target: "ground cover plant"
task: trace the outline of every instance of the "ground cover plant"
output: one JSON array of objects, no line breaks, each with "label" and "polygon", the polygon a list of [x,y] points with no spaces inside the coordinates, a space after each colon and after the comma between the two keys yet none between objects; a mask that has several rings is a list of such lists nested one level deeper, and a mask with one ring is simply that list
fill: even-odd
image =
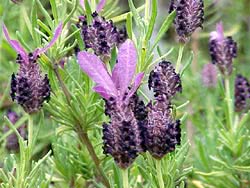
[{"label": "ground cover plant", "polygon": [[152,0],[7,0],[1,0],[0,5],[0,101],[0,188],[7,188],[186,188],[250,188],[250,158],[249,109],[250,87],[248,71],[250,45],[250,4],[248,0],[233,1],[229,0],[172,0],[166,1]]}]

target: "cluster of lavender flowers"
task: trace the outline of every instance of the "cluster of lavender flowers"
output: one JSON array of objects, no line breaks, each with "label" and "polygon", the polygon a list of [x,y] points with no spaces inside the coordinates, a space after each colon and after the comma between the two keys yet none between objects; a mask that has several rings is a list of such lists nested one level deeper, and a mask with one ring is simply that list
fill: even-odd
[{"label": "cluster of lavender flowers", "polygon": [[93,89],[105,99],[106,115],[110,116],[110,122],[103,125],[104,154],[111,154],[115,161],[120,168],[127,168],[141,152],[149,151],[153,157],[159,159],[175,149],[175,145],[180,143],[180,121],[174,121],[171,115],[171,105],[170,100],[177,92],[181,91],[181,85],[179,76],[175,72],[170,62],[162,62],[157,66],[155,70],[151,72],[149,80],[149,87],[154,89],[156,99],[155,103],[150,102],[146,107],[143,102],[138,97],[136,92],[143,78],[143,73],[139,73],[135,78],[131,86],[135,71],[137,58],[135,46],[131,40],[128,40],[120,46],[118,54],[118,60],[113,70],[111,76],[104,64],[97,56],[87,52],[79,52],[78,57],[78,61],[83,71],[97,83]]},{"label": "cluster of lavender flowers", "polygon": [[17,74],[12,73],[11,84],[11,92],[10,94],[13,101],[16,100],[18,104],[19,104],[23,107],[24,111],[30,114],[38,111],[42,106],[43,102],[50,99],[50,94],[51,88],[49,82],[48,75],[42,76],[42,75],[37,59],[39,58],[40,54],[45,53],[56,41],[60,34],[62,30],[62,23],[56,29],[54,37],[51,41],[46,47],[39,49],[35,49],[33,52],[29,53],[26,52],[19,42],[10,38],[7,28],[3,25],[3,31],[7,40],[13,48],[18,53],[16,63],[20,65],[19,70]]}]

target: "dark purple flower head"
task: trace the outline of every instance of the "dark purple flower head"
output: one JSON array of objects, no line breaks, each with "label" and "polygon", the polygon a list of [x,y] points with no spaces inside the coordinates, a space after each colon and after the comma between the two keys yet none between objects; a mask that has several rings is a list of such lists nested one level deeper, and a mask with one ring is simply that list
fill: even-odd
[{"label": "dark purple flower head", "polygon": [[203,65],[202,74],[202,81],[204,86],[208,88],[216,87],[217,81],[217,70],[216,66],[211,63],[210,63]]},{"label": "dark purple flower head", "polygon": [[90,49],[89,48],[93,49],[95,54],[99,56],[103,59],[110,56],[112,48],[116,46],[120,47],[119,46],[126,40],[127,36],[126,29],[120,29],[116,28],[111,20],[107,21],[106,22],[105,18],[99,16],[97,12],[95,12],[91,15],[93,16],[93,21],[91,25],[87,25],[86,17],[85,16],[81,16],[79,17],[79,21],[77,25],[81,30],[81,34],[83,38],[85,45],[86,49]]},{"label": "dark purple flower head", "polygon": [[20,66],[18,73],[16,74],[13,73],[11,81],[11,92],[10,94],[13,100],[16,100],[18,104],[20,104],[27,113],[32,113],[36,112],[41,108],[44,101],[46,100],[48,101],[50,97],[50,87],[49,80],[47,75],[43,76],[39,67],[37,60],[40,54],[45,53],[56,41],[60,34],[62,30],[62,23],[57,28],[54,36],[50,43],[46,47],[39,49],[34,50],[34,52],[28,54],[22,47],[18,41],[12,40],[10,38],[7,29],[4,24],[3,30],[7,40],[10,44],[16,51],[18,54],[16,61]]},{"label": "dark purple flower head", "polygon": [[232,37],[224,37],[222,21],[219,23],[218,23],[216,28],[217,30],[211,33],[210,36],[209,48],[211,57],[212,59],[212,63],[217,65],[223,75],[230,75],[232,72],[232,61],[237,55],[237,43],[233,41]]},{"label": "dark purple flower head", "polygon": [[249,107],[247,102],[250,97],[250,85],[248,81],[245,77],[241,75],[237,75],[236,79],[235,80],[235,111],[239,112],[247,109],[247,107]]},{"label": "dark purple flower head", "polygon": [[145,142],[147,150],[149,151],[154,158],[159,159],[160,159],[165,155],[175,150],[176,145],[180,145],[181,136],[180,121],[178,120],[176,121],[172,118],[169,104],[161,101],[155,101],[157,102],[153,105],[150,103],[148,106],[148,122],[146,132],[146,138]]},{"label": "dark purple flower head", "polygon": [[[19,149],[19,145],[17,136],[14,132],[7,137],[6,144],[6,149],[10,151],[15,151],[16,153]],[[7,114],[8,119],[10,120],[12,124],[14,124],[19,120],[19,116],[14,112],[10,110],[9,110]],[[26,125],[21,125],[17,130],[21,136],[25,139],[27,139],[27,130]],[[8,132],[9,130],[9,129],[6,125],[4,128],[4,132]]]},{"label": "dark purple flower head", "polygon": [[165,61],[161,61],[150,73],[150,74],[148,82],[149,89],[153,89],[156,98],[159,98],[156,100],[161,100],[159,99],[163,97],[164,98],[166,97],[167,100],[170,100],[177,92],[181,92],[182,91],[182,87],[180,78],[179,74],[176,73],[175,70],[170,62]]},{"label": "dark purple flower head", "polygon": [[104,153],[112,155],[118,166],[122,168],[127,168],[134,160],[137,157],[138,153],[142,151],[140,133],[138,121],[140,117],[139,112],[135,113],[136,109],[139,108],[133,96],[137,90],[143,78],[143,73],[139,73],[134,79],[133,85],[131,85],[135,72],[136,68],[137,56],[135,46],[131,40],[128,40],[120,46],[117,58],[118,58],[116,65],[115,65],[111,76],[110,74],[105,66],[97,56],[86,52],[78,52],[78,61],[83,71],[98,85],[94,87],[95,92],[99,93],[106,101],[106,113],[110,118],[110,124],[104,124],[103,129]]},{"label": "dark purple flower head", "polygon": [[111,113],[111,121],[110,125],[104,124],[103,127],[103,131],[104,153],[112,155],[112,156],[119,167],[124,169],[130,166],[138,155],[142,150],[141,144],[142,142],[141,137],[141,133],[136,119],[133,110],[134,110],[131,106],[124,103],[122,105],[118,105],[115,103],[112,104],[114,109]]},{"label": "dark purple flower head", "polygon": [[188,38],[198,27],[202,27],[202,25],[204,21],[204,5],[203,0],[171,0],[171,2],[169,12],[176,10],[176,14],[175,23],[176,31],[180,38],[180,41],[185,42],[186,42]]}]

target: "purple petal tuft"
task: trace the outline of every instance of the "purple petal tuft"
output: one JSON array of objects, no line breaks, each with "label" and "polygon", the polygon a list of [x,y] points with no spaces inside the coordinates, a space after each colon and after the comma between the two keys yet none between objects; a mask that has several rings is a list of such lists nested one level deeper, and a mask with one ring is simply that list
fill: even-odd
[{"label": "purple petal tuft", "polygon": [[25,51],[24,49],[18,41],[14,40],[11,39],[9,35],[8,31],[5,25],[3,23],[3,31],[7,40],[12,47],[13,48],[14,48],[17,53],[21,55],[21,56],[24,60],[24,62],[28,62],[28,55]]},{"label": "purple petal tuft", "polygon": [[103,86],[96,85],[98,86],[93,87],[93,90],[97,93],[101,95],[104,99],[108,100],[110,97],[110,95],[106,92],[105,88],[101,87]]},{"label": "purple petal tuft", "polygon": [[37,55],[41,54],[46,52],[53,44],[54,46],[54,44],[59,37],[61,33],[63,28],[63,24],[61,22],[57,27],[55,31],[54,35],[52,39],[47,46],[41,49],[37,50],[37,54],[38,53]]},{"label": "purple petal tuft", "polygon": [[93,81],[97,83],[99,89],[98,90],[99,92],[100,87],[104,88],[101,90],[105,91],[108,96],[111,97],[111,96],[116,97],[117,95],[117,91],[113,82],[103,63],[101,61],[96,55],[86,52],[82,51],[83,52],[79,52],[77,57],[79,65],[86,74],[93,79]]},{"label": "purple petal tuft", "polygon": [[100,0],[97,6],[96,11],[99,12],[102,10],[106,3],[106,0]]},{"label": "purple petal tuft", "polygon": [[116,64],[112,73],[112,79],[116,86],[116,88],[120,90],[120,95],[123,96],[123,95],[128,88],[134,75],[136,67],[137,57],[136,51],[133,41],[128,39],[123,43],[119,49],[118,56],[118,63]]},{"label": "purple petal tuft", "polygon": [[223,24],[224,23],[220,22],[216,24],[216,31],[212,32],[211,31],[210,38],[211,36],[210,40],[219,40],[217,41],[222,42],[224,39],[224,33]]}]

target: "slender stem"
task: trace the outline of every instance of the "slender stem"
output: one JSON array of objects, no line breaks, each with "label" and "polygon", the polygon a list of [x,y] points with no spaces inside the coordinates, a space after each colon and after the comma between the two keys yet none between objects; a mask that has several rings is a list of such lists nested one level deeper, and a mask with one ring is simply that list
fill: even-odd
[{"label": "slender stem", "polygon": [[179,73],[180,72],[181,62],[183,54],[185,44],[184,46],[184,44],[180,44],[179,53],[178,52],[178,57],[176,65],[176,72]]},{"label": "slender stem", "polygon": [[71,96],[70,93],[64,83],[59,73],[58,69],[58,65],[56,62],[53,66],[53,69],[55,73],[61,87],[66,97],[66,99],[69,105],[70,105]]},{"label": "slender stem", "polygon": [[123,169],[122,172],[122,176],[123,180],[122,178],[123,184],[123,188],[129,188],[128,174],[128,169]]},{"label": "slender stem", "polygon": [[87,133],[84,132],[78,124],[77,128],[77,132],[80,139],[83,144],[86,145],[87,148],[89,153],[95,164],[96,168],[98,172],[101,177],[102,181],[105,186],[109,188],[110,186],[109,182],[100,166],[100,161],[98,157],[95,152],[94,148],[89,138]]},{"label": "slender stem", "polygon": [[233,104],[230,91],[230,84],[229,77],[225,77],[225,91],[226,95],[225,98],[227,105],[228,121],[228,125],[230,130],[232,131],[233,125]]},{"label": "slender stem", "polygon": [[149,17],[151,16],[149,16],[150,8],[150,0],[145,0],[145,18],[147,22],[149,21]]},{"label": "slender stem", "polygon": [[[88,136],[88,134],[83,131],[80,124],[76,118],[77,125],[76,126],[76,131],[79,137],[81,142],[86,146],[89,153],[91,157],[95,164],[97,170],[99,174],[104,185],[108,188],[110,188],[110,186],[109,182],[100,166],[100,161],[98,157],[95,152],[94,148]],[[58,71],[58,65],[56,64],[54,64],[54,71],[61,87],[65,95],[69,106],[71,106],[71,102],[70,104],[71,99],[71,95],[64,83]]]},{"label": "slender stem", "polygon": [[28,158],[30,158],[27,160],[30,160],[33,146],[33,118],[31,114],[29,114],[28,117],[28,142],[29,154]]},{"label": "slender stem", "polygon": [[157,176],[159,183],[159,188],[164,188],[164,184],[161,168],[161,160],[156,160],[156,164]]}]

